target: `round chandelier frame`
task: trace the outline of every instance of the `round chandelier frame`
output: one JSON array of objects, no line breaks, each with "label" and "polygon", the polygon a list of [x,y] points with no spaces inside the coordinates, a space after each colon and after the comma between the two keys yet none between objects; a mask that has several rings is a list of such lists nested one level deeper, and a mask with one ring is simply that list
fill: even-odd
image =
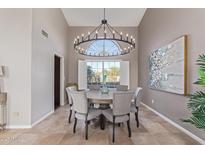
[{"label": "round chandelier frame", "polygon": [[[133,38],[133,36],[130,36],[130,38],[128,33],[124,36],[122,32],[119,33],[118,31],[109,24],[105,18],[105,8],[104,11],[104,19],[102,20],[100,25],[95,28],[92,32],[88,32],[87,35],[82,34],[80,38],[80,36],[76,36],[78,37],[74,39],[74,50],[78,53],[85,56],[102,57],[118,56],[128,54],[135,48],[135,38]],[[103,52],[99,53],[88,53],[87,49],[84,49],[83,45],[90,42],[98,41],[102,41],[104,40],[109,40],[114,42],[118,44],[120,48],[120,52],[116,52],[110,53],[104,50]],[[105,49],[105,43],[103,43],[103,49]],[[122,42],[124,46],[120,45]]]}]

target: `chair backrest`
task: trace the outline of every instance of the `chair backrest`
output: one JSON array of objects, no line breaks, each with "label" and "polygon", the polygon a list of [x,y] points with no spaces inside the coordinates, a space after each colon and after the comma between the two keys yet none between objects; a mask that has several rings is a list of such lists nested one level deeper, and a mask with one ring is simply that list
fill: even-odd
[{"label": "chair backrest", "polygon": [[135,92],[127,91],[125,92],[117,92],[113,93],[113,115],[117,116],[121,115],[125,115],[129,113],[130,113],[130,109],[131,103],[134,93]]},{"label": "chair backrest", "polygon": [[74,111],[79,112],[77,113],[87,114],[88,112],[88,104],[87,100],[86,93],[85,91],[72,91],[70,92],[73,102],[73,107]]},{"label": "chair backrest", "polygon": [[70,82],[66,84],[66,87],[69,87],[76,86],[76,87],[78,91],[78,83],[72,82]]},{"label": "chair backrest", "polygon": [[75,86],[69,86],[71,87],[67,87],[66,90],[68,98],[68,102],[71,106],[73,103],[72,98],[70,94],[70,91],[77,91],[77,87]]},{"label": "chair backrest", "polygon": [[135,99],[135,104],[138,108],[142,100],[142,88],[141,87],[137,87],[136,91],[135,92],[135,96],[134,101]]},{"label": "chair backrest", "polygon": [[117,91],[127,91],[128,90],[128,86],[126,85],[117,85],[116,88]]},{"label": "chair backrest", "polygon": [[88,89],[93,90],[100,90],[100,85],[90,85],[89,84]]}]

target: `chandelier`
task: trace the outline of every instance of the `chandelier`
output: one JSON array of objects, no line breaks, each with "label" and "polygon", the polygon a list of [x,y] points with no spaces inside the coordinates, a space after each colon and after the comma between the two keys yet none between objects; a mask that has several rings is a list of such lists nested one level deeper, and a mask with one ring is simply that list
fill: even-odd
[{"label": "chandelier", "polygon": [[105,8],[104,10],[104,19],[102,20],[100,25],[96,27],[93,31],[89,32],[85,35],[86,34],[82,34],[81,36],[82,37],[78,36],[74,39],[74,50],[78,53],[82,55],[89,56],[97,57],[101,57],[116,56],[128,54],[135,48],[135,40],[132,35],[129,38],[129,34],[123,35],[123,33],[118,31],[109,24],[105,18]]}]

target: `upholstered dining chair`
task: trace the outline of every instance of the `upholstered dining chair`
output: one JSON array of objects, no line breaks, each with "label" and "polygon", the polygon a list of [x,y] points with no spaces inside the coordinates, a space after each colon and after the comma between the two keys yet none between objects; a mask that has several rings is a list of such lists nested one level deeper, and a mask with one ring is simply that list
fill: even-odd
[{"label": "upholstered dining chair", "polygon": [[138,115],[139,111],[139,107],[142,100],[142,88],[141,87],[137,87],[135,93],[134,98],[131,104],[131,112],[134,113],[135,113],[135,117],[137,125],[138,128],[139,126],[139,120]]},{"label": "upholstered dining chair", "polygon": [[83,120],[85,123],[85,138],[87,141],[88,137],[88,122],[93,119],[94,119],[98,116],[101,115],[101,110],[100,110],[93,108],[89,108],[89,104],[87,100],[86,93],[85,91],[71,91],[71,94],[70,92],[73,102],[73,109],[75,113],[75,120],[73,129],[73,133],[77,132],[76,131],[77,120]]},{"label": "upholstered dining chair", "polygon": [[127,91],[128,90],[128,86],[126,85],[117,85],[116,88],[117,91]]},{"label": "upholstered dining chair", "polygon": [[100,85],[89,85],[88,88],[90,90],[100,90],[101,86],[100,88]]},{"label": "upholstered dining chair", "polygon": [[72,98],[70,94],[71,91],[77,91],[77,86],[70,86],[66,88],[66,90],[68,98],[68,102],[70,111],[69,114],[68,119],[68,123],[72,122],[71,121],[72,113],[73,106],[73,102]]},{"label": "upholstered dining chair", "polygon": [[130,138],[131,136],[130,119],[130,111],[131,101],[133,97],[134,93],[135,92],[128,91],[124,92],[117,92],[113,93],[113,109],[109,109],[101,111],[107,120],[113,123],[113,131],[112,142],[115,142],[115,125],[116,123],[120,123],[127,122],[128,131],[129,135]]}]

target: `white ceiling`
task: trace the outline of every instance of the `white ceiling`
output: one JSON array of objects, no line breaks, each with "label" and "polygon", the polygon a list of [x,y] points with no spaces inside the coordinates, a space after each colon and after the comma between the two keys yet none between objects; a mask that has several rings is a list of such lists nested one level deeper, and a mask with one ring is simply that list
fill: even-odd
[{"label": "white ceiling", "polygon": [[[65,17],[69,26],[96,26],[100,24],[102,19],[103,19],[103,8],[63,8],[62,10]],[[107,8],[106,11],[106,20],[107,18],[109,24],[113,26],[119,26],[126,27],[132,26],[130,27],[138,26],[140,23],[146,10],[145,8]]]}]

